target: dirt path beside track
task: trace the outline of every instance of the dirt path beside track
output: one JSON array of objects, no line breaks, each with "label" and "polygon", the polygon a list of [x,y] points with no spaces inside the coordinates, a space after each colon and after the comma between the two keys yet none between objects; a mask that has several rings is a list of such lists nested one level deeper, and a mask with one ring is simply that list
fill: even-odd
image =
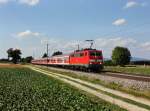
[{"label": "dirt path beside track", "polygon": [[0,68],[19,68],[23,67],[23,65],[17,64],[4,63],[0,63]]},{"label": "dirt path beside track", "polygon": [[[109,102],[120,106],[130,111],[149,111],[146,109],[133,104],[131,104],[122,100],[118,99],[117,99],[106,94],[99,92],[101,91],[95,90],[97,89],[108,92],[115,95],[125,98],[127,98],[133,101],[147,105],[150,105],[150,101],[142,98],[138,98],[128,94],[117,91],[95,84],[85,81],[78,79],[73,78],[65,75],[60,74],[47,71],[39,69],[40,68],[30,67],[31,69],[42,73],[53,77],[63,81],[75,87],[85,91],[102,99]],[[96,89],[93,89],[94,88]]]}]

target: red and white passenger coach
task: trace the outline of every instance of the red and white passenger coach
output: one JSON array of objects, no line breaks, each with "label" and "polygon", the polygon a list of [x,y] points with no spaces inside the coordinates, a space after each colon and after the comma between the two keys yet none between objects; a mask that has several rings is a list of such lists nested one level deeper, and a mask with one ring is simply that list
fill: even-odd
[{"label": "red and white passenger coach", "polygon": [[91,49],[84,49],[82,50],[78,50],[73,52],[73,53],[66,55],[59,55],[46,58],[39,59],[33,60],[32,59],[32,64],[41,65],[57,66],[70,68],[84,70],[88,70],[97,71],[102,69],[103,67],[103,57],[102,52],[101,50]]}]

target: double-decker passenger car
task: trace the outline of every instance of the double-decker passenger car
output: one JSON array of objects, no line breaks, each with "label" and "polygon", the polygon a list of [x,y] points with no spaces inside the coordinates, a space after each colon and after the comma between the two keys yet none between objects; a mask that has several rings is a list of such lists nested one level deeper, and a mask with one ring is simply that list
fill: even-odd
[{"label": "double-decker passenger car", "polygon": [[81,50],[78,50],[73,52],[73,53],[66,55],[62,55],[54,56],[42,59],[33,60],[32,63],[32,64],[43,65],[58,66],[70,68],[84,70],[88,70],[97,71],[103,68],[103,57],[102,52],[101,50],[91,49],[85,49]]}]

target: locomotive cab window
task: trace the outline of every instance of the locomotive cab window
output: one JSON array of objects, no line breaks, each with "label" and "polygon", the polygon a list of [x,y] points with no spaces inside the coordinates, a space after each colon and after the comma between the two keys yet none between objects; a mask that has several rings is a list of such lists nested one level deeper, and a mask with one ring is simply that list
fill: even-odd
[{"label": "locomotive cab window", "polygon": [[102,53],[100,52],[90,52],[90,56],[102,56]]}]

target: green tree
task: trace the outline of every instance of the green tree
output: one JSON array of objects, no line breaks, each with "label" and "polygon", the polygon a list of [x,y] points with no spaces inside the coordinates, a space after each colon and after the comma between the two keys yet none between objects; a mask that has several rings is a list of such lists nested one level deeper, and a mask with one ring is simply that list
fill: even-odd
[{"label": "green tree", "polygon": [[42,57],[43,58],[44,58],[48,57],[47,53],[44,53]]},{"label": "green tree", "polygon": [[58,51],[57,51],[53,53],[52,56],[60,55],[64,54],[62,52]]},{"label": "green tree", "polygon": [[25,62],[27,63],[31,63],[31,62],[34,58],[31,56],[29,56],[25,58]]},{"label": "green tree", "polygon": [[31,62],[34,58],[31,56],[27,56],[29,57],[21,58],[21,62],[24,63],[31,63]]},{"label": "green tree", "polygon": [[25,58],[21,58],[21,62],[23,63],[27,63],[26,62]]},{"label": "green tree", "polygon": [[9,59],[11,57],[12,58],[12,62],[16,64],[21,58],[21,54],[22,54],[20,49],[15,49],[11,48],[7,50],[8,56]]},{"label": "green tree", "polygon": [[116,46],[112,52],[112,61],[115,65],[119,65],[122,66],[126,65],[130,63],[131,55],[130,50],[129,52],[128,48],[122,47],[117,46],[117,48]]},{"label": "green tree", "polygon": [[13,48],[9,48],[7,51],[8,56],[8,60],[10,60],[10,57],[12,57]]}]

